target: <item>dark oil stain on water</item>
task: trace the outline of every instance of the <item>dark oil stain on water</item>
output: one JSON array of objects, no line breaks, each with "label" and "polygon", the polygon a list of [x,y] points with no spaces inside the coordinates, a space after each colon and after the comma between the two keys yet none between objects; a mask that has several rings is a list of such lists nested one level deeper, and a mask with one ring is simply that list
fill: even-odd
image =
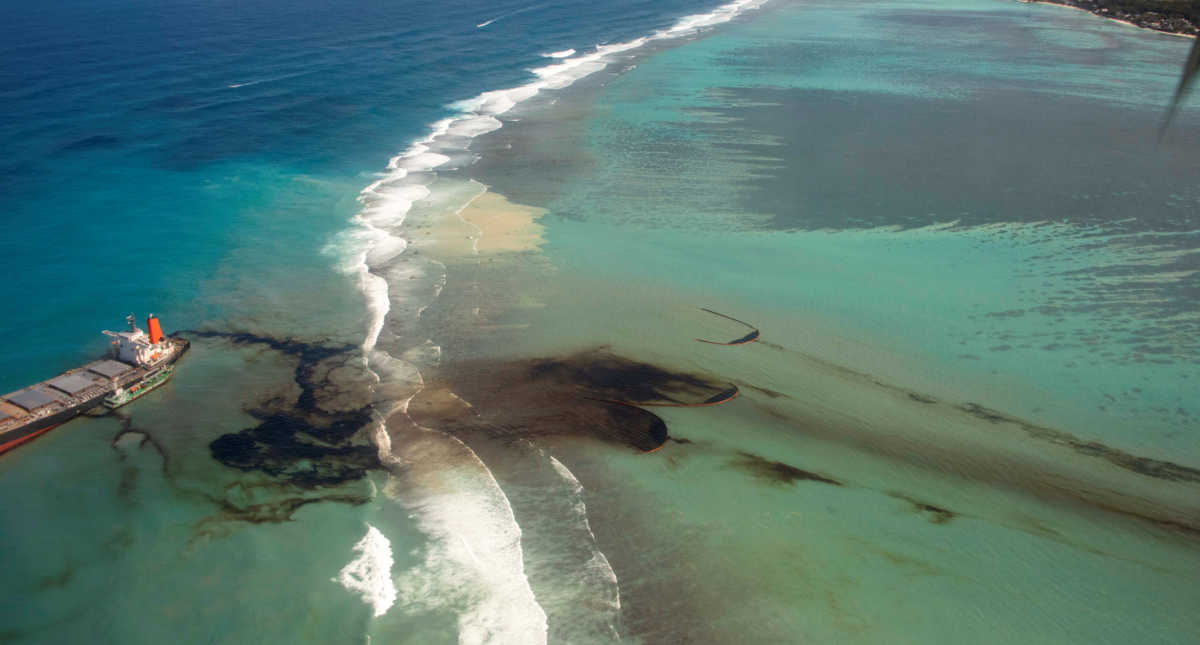
[{"label": "dark oil stain on water", "polygon": [[[544,437],[577,436],[628,446],[644,452],[660,449],[669,437],[667,425],[660,417],[640,407],[702,407],[724,403],[737,395],[737,388],[714,377],[669,369],[616,355],[601,347],[562,357],[546,357],[492,361],[466,361],[441,367],[409,406],[409,414],[416,423],[458,435],[475,435],[505,441]],[[448,391],[470,403],[470,407],[439,404],[436,393]]]},{"label": "dark oil stain on water", "polygon": [[800,469],[785,463],[769,460],[761,456],[746,452],[738,452],[738,458],[730,462],[732,466],[745,471],[759,479],[777,485],[789,485],[801,481],[811,481],[836,486],[843,486],[842,482],[833,479],[816,473]]},{"label": "dark oil stain on water", "polygon": [[244,471],[260,471],[302,489],[314,489],[362,479],[369,471],[380,467],[376,449],[367,443],[351,439],[373,419],[370,405],[364,405],[344,411],[327,411],[317,403],[322,390],[335,385],[328,380],[328,372],[318,377],[318,369],[325,360],[350,358],[357,348],[306,343],[295,339],[278,339],[241,332],[208,332],[191,332],[198,337],[222,338],[236,345],[262,345],[298,360],[293,377],[301,392],[294,403],[272,400],[246,412],[260,422],[255,426],[221,436],[210,444],[211,456],[224,465]]},{"label": "dark oil stain on water", "polygon": [[[848,368],[792,349],[779,344],[762,341],[756,344],[781,352],[794,353],[798,359],[817,364],[869,385],[896,392],[913,401],[931,406],[947,406],[981,420],[1018,429],[1031,438],[1070,448],[1077,453],[1102,459],[1125,470],[1149,477],[1168,481],[1200,483],[1200,469],[1162,460],[1138,456],[1100,442],[1087,440],[1064,431],[1037,424],[973,402],[965,402],[956,405],[950,402],[943,402],[930,395],[893,384],[867,373]],[[744,388],[765,394],[772,399],[785,397],[790,398],[788,394],[743,383]]]},{"label": "dark oil stain on water", "polygon": [[929,522],[935,524],[946,524],[960,514],[936,505],[918,500],[904,494],[893,491],[886,493],[891,497],[905,501],[917,512],[924,515]]},{"label": "dark oil stain on water", "polygon": [[[181,497],[217,507],[218,513],[199,520],[194,537],[219,537],[229,534],[228,522],[277,523],[291,521],[296,509],[324,501],[358,506],[370,500],[358,490],[341,486],[360,480],[379,465],[376,449],[356,434],[372,420],[370,406],[351,395],[356,384],[336,383],[329,377],[338,364],[358,360],[355,347],[267,337],[247,332],[182,331],[192,338],[226,342],[234,346],[261,346],[297,360],[292,376],[301,391],[292,401],[275,395],[244,411],[259,422],[254,426],[220,436],[209,444],[209,454],[220,464],[239,471],[264,475],[266,479],[249,477],[212,489],[196,489],[194,485],[176,480],[173,460],[178,459],[158,437],[163,429],[137,426],[128,410],[112,413],[121,426],[109,443],[123,464],[116,485],[116,496],[127,505],[136,505],[143,472],[134,455],[140,451],[152,450],[166,483]],[[121,539],[112,545],[116,551],[131,545],[131,540]]]},{"label": "dark oil stain on water", "polygon": [[1200,470],[1170,462],[1137,456],[1095,441],[1087,441],[1065,432],[1030,423],[974,403],[969,402],[958,406],[958,409],[978,418],[995,423],[1007,423],[1018,427],[1031,436],[1052,443],[1069,447],[1079,453],[1104,459],[1119,467],[1146,476],[1171,481],[1200,482]]},{"label": "dark oil stain on water", "polygon": [[[672,369],[617,355],[604,346],[562,356],[491,360],[468,360],[442,365],[428,375],[425,388],[412,399],[407,412],[414,422],[470,441],[479,437],[502,443],[574,436],[651,453],[671,440],[681,448],[693,446],[687,438],[671,438],[666,421],[641,406],[695,407],[725,402],[738,392],[738,386],[715,376]],[[374,412],[367,398],[347,397],[345,385],[331,382],[332,365],[359,359],[358,347],[313,343],[241,333],[205,331],[190,334],[243,346],[259,345],[297,359],[293,377],[301,392],[293,402],[271,399],[247,411],[258,424],[218,438],[209,445],[213,458],[232,469],[265,474],[280,487],[275,501],[243,506],[217,496],[212,498],[226,520],[253,522],[287,522],[297,508],[324,500],[355,505],[368,501],[361,495],[332,490],[340,485],[360,480],[381,466],[376,448],[359,432],[371,422]],[[1140,475],[1175,482],[1200,482],[1200,471],[1185,466],[1136,456],[970,403],[956,405],[882,382],[871,376],[840,368],[850,375],[866,379],[863,386],[882,386],[921,404],[952,409],[997,425],[1012,425],[1030,436],[1103,460]],[[844,487],[843,481],[742,450],[729,460],[731,466],[771,485],[790,485],[804,481]],[[1158,518],[1081,490],[1067,496],[1089,506],[1152,523],[1159,528],[1191,536],[1200,535],[1196,522],[1175,512]],[[958,514],[941,506],[902,496],[918,512],[937,525],[949,522]],[[753,405],[793,398],[787,393],[741,383],[748,390],[764,397]],[[812,424],[775,410],[780,422],[803,428]],[[152,443],[167,464],[167,456],[146,431],[142,444]],[[854,442],[855,429],[843,428],[842,439]],[[767,349],[790,351],[776,344]]]}]

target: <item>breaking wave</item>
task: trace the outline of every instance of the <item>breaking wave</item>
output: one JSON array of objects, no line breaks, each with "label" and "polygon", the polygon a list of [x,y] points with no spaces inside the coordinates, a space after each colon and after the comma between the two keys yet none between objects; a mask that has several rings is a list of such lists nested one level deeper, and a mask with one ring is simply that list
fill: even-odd
[{"label": "breaking wave", "polygon": [[390,542],[377,528],[368,524],[368,530],[362,539],[353,547],[353,552],[360,554],[342,569],[334,580],[353,593],[357,593],[373,610],[375,618],[384,615],[395,603],[397,596],[397,590],[391,578],[391,570],[394,563]]},{"label": "breaking wave", "polygon": [[458,611],[459,642],[468,645],[488,643],[546,643],[547,616],[535,598],[524,570],[521,533],[508,499],[490,470],[466,444],[439,431],[417,427],[406,438],[399,452],[407,466],[399,476],[404,490],[398,497],[416,520],[419,528],[431,539],[422,564],[399,578],[399,593],[407,605],[422,611],[452,608]]},{"label": "breaking wave", "polygon": [[370,320],[363,346],[364,356],[369,355],[377,343],[380,329],[389,312],[383,292],[387,286],[369,276],[382,277],[384,267],[408,248],[401,227],[414,202],[428,197],[438,168],[469,166],[474,160],[468,149],[471,138],[502,128],[499,116],[544,90],[562,89],[587,76],[605,68],[620,54],[638,49],[651,42],[680,38],[728,21],[745,11],[761,6],[767,0],[737,0],[706,13],[685,16],[670,27],[630,41],[598,45],[592,52],[579,55],[572,49],[548,54],[558,62],[531,70],[537,80],[515,87],[484,92],[472,98],[451,104],[457,115],[434,122],[427,135],[411,144],[407,150],[389,160],[386,171],[362,190],[358,197],[363,209],[352,219],[355,225],[342,246],[351,258],[346,270],[360,275],[359,286],[367,298]]},{"label": "breaking wave", "polygon": [[[737,0],[707,13],[683,17],[670,27],[630,41],[595,46],[592,51],[581,54],[570,48],[544,55],[555,62],[531,71],[534,79],[524,85],[485,92],[449,106],[456,114],[431,124],[428,134],[388,161],[386,168],[356,197],[361,206],[350,227],[329,249],[343,258],[342,269],[355,277],[366,302],[366,331],[361,347],[364,365],[376,376],[377,400],[391,400],[381,405],[374,435],[381,460],[414,485],[403,497],[423,531],[432,539],[422,573],[408,576],[401,593],[409,603],[420,606],[425,591],[453,601],[459,617],[461,643],[546,641],[546,614],[535,599],[524,572],[519,528],[508,500],[489,469],[465,444],[446,434],[414,425],[416,438],[398,446],[383,421],[395,410],[406,411],[408,402],[423,387],[419,366],[437,363],[440,352],[420,335],[419,316],[440,293],[446,278],[443,264],[409,252],[406,223],[416,204],[441,203],[449,214],[478,194],[477,186],[438,182],[438,171],[466,168],[477,160],[469,148],[472,139],[503,127],[500,116],[543,91],[558,90],[599,71],[649,43],[684,37],[731,19],[767,0]],[[337,579],[347,588],[363,594],[379,616],[394,604],[396,592],[378,571],[390,570],[390,545],[373,526],[355,549],[363,553]],[[597,548],[592,567],[612,590],[614,613],[619,606],[615,574]],[[553,468],[574,485],[577,512],[587,524],[578,481],[555,459]],[[480,29],[512,14],[505,14],[477,24]],[[453,469],[444,469],[446,463],[459,464]],[[512,13],[535,9],[538,4]]]},{"label": "breaking wave", "polygon": [[588,518],[586,505],[583,500],[584,488],[571,471],[557,459],[550,455],[549,460],[556,473],[571,486],[573,497],[573,508],[577,522],[590,538],[592,552],[589,560],[584,566],[584,585],[604,597],[599,604],[602,610],[608,615],[608,627],[612,636],[619,640],[620,636],[617,627],[621,605],[618,578],[607,558],[597,545],[596,537],[591,528]]}]

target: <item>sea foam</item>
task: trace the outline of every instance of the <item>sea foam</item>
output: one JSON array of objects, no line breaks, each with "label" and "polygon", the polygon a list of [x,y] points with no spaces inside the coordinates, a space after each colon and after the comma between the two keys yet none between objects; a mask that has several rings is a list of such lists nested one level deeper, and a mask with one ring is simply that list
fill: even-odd
[{"label": "sea foam", "polygon": [[372,608],[375,618],[384,615],[395,603],[397,596],[397,590],[391,578],[391,570],[394,562],[390,542],[377,528],[368,524],[366,535],[351,549],[359,555],[345,566],[333,580],[349,591],[356,593]]},{"label": "sea foam", "polygon": [[[467,150],[473,138],[503,127],[498,117],[545,90],[561,89],[605,68],[624,54],[653,42],[688,36],[762,4],[767,0],[738,0],[707,13],[685,16],[666,29],[630,41],[599,45],[584,55],[570,49],[551,53],[552,64],[531,70],[534,80],[521,86],[485,92],[450,106],[458,114],[431,124],[428,134],[388,161],[385,172],[359,192],[361,211],[352,218],[353,228],[334,246],[350,258],[344,268],[354,274],[367,302],[368,321],[362,348],[364,365],[374,373],[381,387],[392,386],[386,374],[408,372],[396,366],[405,363],[377,346],[393,310],[418,319],[429,303],[410,303],[403,300],[416,294],[409,285],[423,271],[414,263],[401,267],[408,255],[402,227],[414,203],[429,200],[438,171],[468,165],[475,159]],[[426,564],[425,585],[409,582],[404,595],[413,603],[421,600],[420,587],[440,587],[459,602],[460,643],[512,642],[529,643],[546,642],[546,615],[535,599],[525,575],[518,527],[508,500],[489,470],[467,446],[451,436],[430,431],[419,444],[463,465],[449,471],[408,451],[383,457],[383,463],[400,464],[419,492],[413,514],[432,539]],[[338,577],[344,586],[363,594],[379,616],[395,603],[396,592],[390,580],[391,554],[386,538],[372,527],[356,548],[362,554]],[[613,589],[613,601],[619,608],[615,576],[602,553],[596,549],[592,567]],[[413,393],[421,388],[416,367],[409,364],[417,380],[391,408],[404,410]],[[379,450],[393,452],[382,420],[375,430]],[[513,14],[538,8],[534,5],[477,24],[480,29]],[[414,320],[393,320],[388,327],[415,329]],[[425,296],[436,298],[445,279],[444,273]],[[558,461],[553,464],[564,478],[578,483]],[[579,497],[578,512],[586,524],[586,512]]]},{"label": "sea foam", "polygon": [[572,489],[574,513],[577,521],[590,538],[592,549],[591,557],[585,567],[583,585],[604,597],[596,604],[599,610],[604,611],[608,614],[608,626],[613,636],[619,639],[617,624],[621,605],[618,578],[607,558],[599,548],[595,535],[591,528],[583,496],[584,488],[571,471],[555,457],[549,455],[549,461],[556,472]]},{"label": "sea foam", "polygon": [[467,445],[449,435],[422,427],[419,436],[409,436],[399,450],[406,465],[402,477],[409,484],[401,498],[422,531],[431,538],[422,565],[398,578],[399,592],[405,603],[427,611],[458,607],[459,642],[465,645],[489,643],[546,643],[547,616],[535,598],[525,573],[520,530],[508,499],[489,469]]}]

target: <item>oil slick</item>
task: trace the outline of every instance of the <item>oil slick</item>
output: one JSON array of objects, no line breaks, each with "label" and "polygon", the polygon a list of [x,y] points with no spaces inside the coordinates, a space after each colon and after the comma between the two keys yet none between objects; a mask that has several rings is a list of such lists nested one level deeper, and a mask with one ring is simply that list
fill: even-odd
[{"label": "oil slick", "polygon": [[[618,356],[601,347],[560,358],[538,358],[495,361],[467,361],[442,367],[430,381],[430,385],[413,399],[408,411],[416,423],[462,437],[475,435],[505,441],[563,436],[585,437],[635,448],[644,452],[659,449],[670,436],[664,421],[641,406],[686,407],[718,405],[736,397],[738,390],[707,376],[672,370]],[[449,391],[471,404],[470,408],[447,406],[440,402]]]},{"label": "oil slick", "polygon": [[751,330],[743,336],[727,342],[715,341],[698,338],[694,339],[699,342],[716,345],[727,346],[732,346],[748,344],[759,340],[760,334],[760,330],[748,323],[718,312],[706,308],[700,307],[701,310],[716,316],[732,321]]},{"label": "oil slick", "polygon": [[210,444],[211,455],[222,464],[243,471],[259,471],[299,488],[309,490],[361,479],[371,470],[379,468],[377,451],[363,440],[355,441],[356,436],[372,419],[369,401],[355,400],[343,383],[338,383],[330,376],[337,368],[356,359],[357,348],[349,346],[327,346],[302,342],[294,339],[277,339],[245,333],[205,332],[190,332],[194,337],[223,338],[236,345],[258,344],[297,359],[294,378],[301,391],[295,402],[272,400],[246,412],[260,422],[255,426],[223,435]]},{"label": "oil slick", "polygon": [[836,486],[843,486],[842,482],[833,479],[810,471],[803,470],[782,462],[769,460],[761,456],[746,452],[739,452],[737,458],[730,461],[730,465],[746,472],[755,478],[774,485],[784,486],[794,484],[801,481],[809,481]]}]

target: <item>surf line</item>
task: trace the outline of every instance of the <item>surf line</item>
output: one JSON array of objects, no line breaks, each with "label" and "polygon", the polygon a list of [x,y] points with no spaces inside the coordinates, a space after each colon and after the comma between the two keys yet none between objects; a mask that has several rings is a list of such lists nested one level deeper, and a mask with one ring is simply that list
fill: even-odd
[{"label": "surf line", "polygon": [[748,334],[732,341],[726,342],[715,341],[698,338],[694,339],[699,342],[716,345],[727,346],[733,346],[747,344],[757,341],[760,336],[760,330],[747,322],[739,320],[730,316],[702,307],[702,311],[727,319],[745,326],[751,330]]}]

